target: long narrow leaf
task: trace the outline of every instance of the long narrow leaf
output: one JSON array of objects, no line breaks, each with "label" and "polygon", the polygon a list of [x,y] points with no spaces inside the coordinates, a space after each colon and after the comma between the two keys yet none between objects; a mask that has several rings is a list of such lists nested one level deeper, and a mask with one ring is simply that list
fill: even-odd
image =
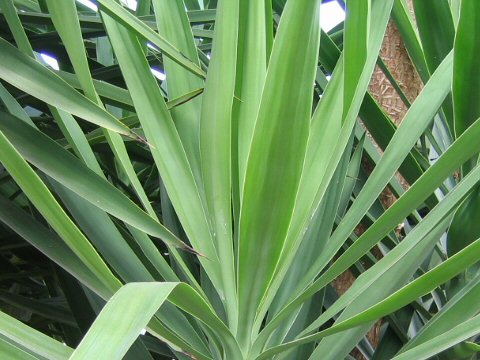
[{"label": "long narrow leaf", "polygon": [[[272,52],[248,160],[240,221],[239,259],[238,270],[239,312],[247,316],[239,329],[241,335],[248,344],[254,315],[270,281],[279,259],[284,243],[292,213],[304,160],[309,130],[312,99],[310,87],[314,80],[320,36],[319,21],[319,1],[289,1],[283,15]],[[289,83],[290,74],[294,71],[297,75],[297,81],[293,84]],[[306,37],[305,41],[299,42],[295,40],[300,37]],[[265,211],[265,204],[269,205],[269,210]]]},{"label": "long narrow leaf", "polygon": [[[114,291],[120,284],[93,247],[70,219],[38,176],[29,166],[6,137],[1,128],[0,133],[0,160],[18,184],[37,208],[44,216],[74,252],[101,280],[109,291]],[[18,122],[17,126],[22,123]]]},{"label": "long narrow leaf", "polygon": [[[216,316],[200,296],[185,284],[177,283],[130,283],[121,288],[109,301],[100,314],[81,343],[71,356],[69,360],[89,359],[93,357],[99,357],[111,359],[121,359],[143,328],[145,328],[154,314],[167,299],[174,304],[191,313],[213,329],[217,330],[224,343],[226,353],[232,355],[231,360],[240,359],[235,355],[236,343],[226,327]],[[115,322],[115,328],[110,327]]]},{"label": "long narrow leaf", "polygon": [[138,116],[147,139],[152,145],[151,150],[154,160],[178,216],[191,243],[195,249],[205,255],[209,259],[201,258],[202,265],[220,292],[222,288],[220,270],[216,250],[214,246],[211,231],[206,216],[200,194],[189,163],[179,136],[156,81],[152,74],[137,38],[128,30],[117,23],[109,15],[104,14],[104,20],[110,40],[118,59],[137,111]]},{"label": "long narrow leaf", "polygon": [[58,360],[66,360],[74,350],[40,332],[35,330],[12,317],[0,311],[0,333],[3,338],[2,341],[10,343],[22,348],[28,349],[33,353],[45,359]]},{"label": "long narrow leaf", "polygon": [[125,26],[134,31],[144,38],[144,39],[149,41],[163,51],[164,54],[168,56],[174,61],[183,66],[187,69],[200,76],[203,77],[205,76],[204,72],[195,63],[190,60],[170,43],[152,30],[124,8],[113,0],[99,0],[99,4],[101,5],[101,10],[107,13]]},{"label": "long narrow leaf", "polygon": [[188,249],[188,247],[179,240],[164,227],[144,212],[117,189],[84,165],[74,156],[43,134],[13,117],[7,114],[2,114],[2,121],[0,125],[0,129],[16,146],[26,159],[57,181],[86,199],[94,205],[106,211],[132,225],[142,229],[150,234],[161,238],[166,242],[181,248]]},{"label": "long narrow leaf", "polygon": [[133,136],[130,129],[75,90],[53,72],[42,65],[33,59],[23,54],[17,49],[4,40],[0,38],[0,77],[6,81],[47,103],[71,113],[93,123],[103,127],[108,128],[121,134]]},{"label": "long narrow leaf", "polygon": [[454,102],[455,122],[455,135],[458,136],[466,130],[480,115],[480,101],[478,101],[480,94],[480,72],[475,54],[480,51],[480,41],[477,36],[480,31],[480,2],[473,0],[463,0],[461,7],[461,11],[457,34],[455,38],[454,60],[453,98]]},{"label": "long narrow leaf", "polygon": [[232,108],[234,96],[239,8],[239,0],[220,0],[217,10],[216,28],[217,34],[213,42],[212,53],[203,96],[200,124],[200,151],[202,162],[202,175],[204,183],[207,206],[211,219],[215,244],[222,268],[221,272],[224,292],[221,296],[225,298],[227,314],[232,327],[235,328],[238,316],[233,242],[231,201],[232,171],[231,153],[232,141],[231,137],[232,129]]}]

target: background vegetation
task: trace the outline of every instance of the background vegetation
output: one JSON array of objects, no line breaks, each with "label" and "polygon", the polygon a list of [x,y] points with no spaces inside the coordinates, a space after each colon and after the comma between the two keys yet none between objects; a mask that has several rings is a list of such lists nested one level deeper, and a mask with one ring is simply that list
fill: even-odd
[{"label": "background vegetation", "polygon": [[[114,0],[96,0],[97,12],[72,0],[0,0],[0,42],[0,357],[4,359],[225,359],[232,360],[295,359],[351,359],[352,348],[367,359],[474,359],[480,348],[475,339],[480,332],[479,222],[480,82],[480,2],[476,0],[413,0],[414,15],[403,0],[347,0],[346,21],[325,34],[320,25],[321,0],[139,0],[135,11]],[[378,56],[387,24],[393,18],[424,86],[418,97],[411,104]],[[377,62],[410,108],[398,129],[366,90]],[[347,271],[356,279],[344,294],[332,282]],[[386,187],[398,200],[386,210],[378,198]],[[55,57],[59,70],[45,65],[41,53]],[[374,324],[382,330],[373,343],[367,335]],[[372,164],[370,174],[361,163]]]}]

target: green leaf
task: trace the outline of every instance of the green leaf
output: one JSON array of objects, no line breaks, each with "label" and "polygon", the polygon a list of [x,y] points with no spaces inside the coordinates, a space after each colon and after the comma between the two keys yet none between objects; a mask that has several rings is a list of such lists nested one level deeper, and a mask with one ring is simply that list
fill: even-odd
[{"label": "green leaf", "polygon": [[[311,86],[314,82],[320,36],[319,21],[320,1],[303,1],[288,2],[281,20],[272,52],[248,160],[240,219],[238,276],[239,312],[245,317],[240,325],[239,332],[243,343],[248,345],[254,315],[273,274],[282,250],[292,214],[305,155],[309,129],[312,103]],[[290,74],[294,71],[298,79],[293,84],[289,83]],[[305,41],[299,42],[295,40],[300,37],[306,37]],[[264,211],[267,203],[270,211]]]},{"label": "green leaf", "polygon": [[371,0],[360,1],[348,0],[347,6],[344,35],[344,91],[343,118],[345,118],[349,109],[358,85],[358,83],[367,59],[367,55],[370,27],[370,16]]},{"label": "green leaf", "polygon": [[467,129],[480,115],[480,101],[478,101],[480,94],[480,72],[475,54],[480,51],[480,41],[477,35],[480,31],[480,2],[473,0],[463,0],[461,6],[461,10],[457,33],[455,38],[454,55],[453,98],[454,103],[455,125],[455,134],[457,137]]},{"label": "green leaf", "polygon": [[[478,312],[478,243],[474,225],[479,183],[480,126],[474,66],[470,51],[475,49],[476,10],[462,15],[471,0],[416,0],[417,24],[405,0],[335,1],[348,9],[347,17],[328,34],[317,27],[321,0],[139,0],[135,10],[123,0],[96,0],[97,12],[73,0],[5,0],[0,7],[0,62],[0,95],[0,268],[5,269],[0,282],[10,303],[37,312],[24,323],[60,341],[51,343],[27,327],[0,319],[0,357],[43,360],[69,358],[58,346],[78,344],[106,302],[123,283],[140,281],[106,315],[102,313],[77,351],[89,358],[234,360],[353,359],[349,352],[356,347],[368,358],[382,360],[400,356],[452,358],[472,357],[480,347],[469,337],[478,327],[463,328]],[[368,93],[372,73],[378,64],[408,107],[409,103],[378,56],[393,9],[393,15],[411,59],[426,86],[398,129]],[[371,347],[366,333],[379,315],[383,316],[385,332],[379,346]],[[341,297],[336,294],[335,279],[349,269],[356,281]],[[387,186],[398,200],[385,210],[378,193]],[[68,311],[45,305],[64,297],[69,303]],[[61,71],[50,71],[44,55],[54,56]],[[455,123],[464,127],[455,137],[450,131]],[[151,70],[163,71],[167,79],[156,79]],[[411,186],[402,189],[397,173]],[[40,263],[38,250],[50,259]],[[462,165],[464,178],[455,176]],[[75,329],[70,312],[81,329]],[[149,334],[137,336],[146,326]],[[172,240],[163,244],[158,236]]]},{"label": "green leaf", "polygon": [[2,114],[2,121],[0,125],[0,129],[15,145],[23,156],[48,175],[99,208],[152,235],[160,238],[171,245],[186,249],[190,248],[179,240],[158,222],[149,216],[118,190],[83,164],[74,156],[43,134],[8,114]]},{"label": "green leaf", "polygon": [[[448,175],[480,149],[477,139],[480,135],[480,122],[477,122],[446,151],[430,169],[401,197],[389,208],[387,212],[378,219],[352,246],[329,267],[325,273],[287,305],[277,317],[268,324],[259,338],[259,342],[274,329],[274,325],[303,302],[336,278],[346,270],[379,241],[405,217],[414,209],[421,204],[423,200],[437,188]],[[471,149],[471,153],[465,153],[466,149]]]},{"label": "green leaf", "polygon": [[76,322],[72,315],[72,313],[66,309],[52,304],[46,304],[39,301],[3,290],[0,290],[0,299],[1,301],[16,307],[20,309],[24,309],[30,311],[35,314],[48,318],[60,323],[65,324],[72,326],[76,326]]},{"label": "green leaf", "polygon": [[[350,317],[325,330],[270,349],[257,358],[257,360],[263,359],[290,348],[334,334],[374,320],[387,314],[407,304],[422,293],[428,292],[427,288],[434,288],[438,281],[445,282],[462,268],[477,260],[478,254],[465,251],[458,257],[437,269],[406,286],[407,290],[403,289],[394,294],[389,298],[379,302],[359,313],[359,302],[353,303],[355,299],[355,294],[360,295],[377,280],[381,277],[385,278],[384,271],[392,273],[392,268],[396,272],[405,271],[413,273],[415,269],[406,269],[398,259],[410,256],[419,266],[418,252],[429,243],[433,246],[448,223],[453,211],[464,198],[471,192],[473,188],[480,180],[480,167],[476,167],[456,188],[449,193],[441,203],[434,208],[420,224],[412,230],[409,234],[399,245],[380,261],[361,276],[340,300],[338,301],[309,326],[302,334],[316,329],[344,307],[340,303],[353,305]],[[431,229],[443,223],[435,232],[431,234]],[[410,293],[408,286],[412,288],[419,293]],[[479,242],[472,246],[480,246]]]},{"label": "green leaf", "polygon": [[149,41],[160,49],[167,56],[193,73],[205,78],[205,74],[200,67],[189,59],[170,43],[151,29],[144,23],[113,0],[97,0],[100,5],[100,10],[111,16],[117,21],[146,40]]},{"label": "green leaf", "polygon": [[[448,0],[414,0],[413,4],[415,12],[415,18],[423,48],[424,54],[430,73],[433,73],[444,59],[452,50],[454,44],[455,30],[452,16]],[[448,126],[452,135],[454,132],[454,125],[452,101],[450,94],[444,102],[443,108]]]},{"label": "green leaf", "polygon": [[[225,326],[198,294],[186,285],[179,283],[130,283],[121,288],[107,303],[82,341],[69,360],[89,359],[93,357],[99,357],[109,359],[121,359],[134,341],[138,337],[141,330],[145,328],[152,317],[167,299],[174,304],[198,318],[215,331],[223,342],[227,356],[234,360],[239,359],[235,340]],[[115,327],[110,327],[113,322]]]},{"label": "green leaf", "polygon": [[[408,360],[413,358],[416,359],[421,360],[430,358],[443,350],[447,349],[465,340],[477,335],[480,331],[480,314],[466,321],[446,332],[430,340],[399,355],[395,356],[392,360]],[[480,350],[477,345],[474,350],[478,352]]]},{"label": "green leaf", "polygon": [[426,323],[416,335],[409,341],[405,344],[400,353],[404,352],[426,342],[431,340],[445,332],[469,319],[478,313],[478,307],[476,304],[476,300],[480,294],[480,278],[477,277],[468,283],[452,297],[432,319]]},{"label": "green leaf", "polygon": [[[153,3],[157,27],[160,35],[166,39],[179,49],[182,53],[189,57],[195,64],[199,66],[199,62],[198,55],[191,29],[183,1],[177,0],[170,1],[166,0],[154,0]],[[200,165],[199,124],[201,108],[201,97],[196,98],[192,97],[190,101],[179,101],[178,104],[184,104],[183,106],[173,109],[174,106],[169,105],[174,122],[185,149],[188,158],[196,181],[201,184],[202,179]],[[204,81],[197,76],[189,72],[166,56],[163,56],[164,69],[167,79],[167,90],[169,99],[179,99],[186,94],[197,91],[204,87]]]},{"label": "green leaf", "polygon": [[[87,97],[94,102],[103,107],[97,94],[93,83],[85,54],[85,50],[74,2],[70,1],[54,2],[56,1],[47,1],[54,25],[62,38],[70,58],[73,64],[82,88]],[[150,215],[155,218],[155,213],[145,192],[137,177],[122,139],[119,135],[106,129],[106,138],[118,162],[128,178],[143,206]],[[85,145],[85,153],[92,154]]]},{"label": "green leaf", "polygon": [[231,189],[232,185],[231,170],[232,165],[231,158],[232,109],[235,85],[235,72],[237,56],[237,43],[239,8],[239,0],[219,0],[215,28],[216,34],[213,44],[210,63],[205,85],[200,120],[200,149],[203,180],[207,207],[213,232],[213,236],[219,259],[221,259],[221,270],[224,293],[220,298],[225,298],[224,302],[230,326],[235,330],[238,316],[235,269],[233,247]]},{"label": "green leaf", "polygon": [[32,121],[26,112],[22,107],[16,100],[7,90],[1,83],[0,86],[0,98],[8,112],[15,116],[23,121],[32,125],[33,123]]},{"label": "green leaf", "polygon": [[477,188],[464,202],[457,210],[448,231],[447,246],[447,252],[449,256],[452,256],[467,246],[480,237],[480,227],[478,223],[475,219],[480,215],[480,192]]},{"label": "green leaf", "polygon": [[[317,208],[322,200],[349,141],[364,95],[369,83],[383,39],[384,34],[393,2],[393,1],[380,1],[372,3],[370,37],[367,61],[360,80],[361,85],[357,89],[345,122],[342,128],[342,111],[337,110],[343,106],[343,87],[344,83],[343,74],[343,56],[338,62],[331,79],[315,112],[311,123],[310,138],[316,141],[309,141],[301,181],[299,187],[295,210],[289,230],[283,257],[282,257],[269,292],[263,301],[261,315],[265,313],[275,291],[281,283],[298,248]],[[311,280],[304,278],[298,280],[298,288],[306,286],[303,282]],[[260,326],[262,316],[258,316],[257,326]]]},{"label": "green leaf", "polygon": [[[133,104],[130,95],[128,91],[122,88],[107,82],[95,79],[93,79],[93,83],[96,91],[103,101],[107,103],[131,110],[133,109]],[[71,86],[76,89],[81,89],[81,85],[78,77],[74,74],[60,70],[55,73]]]},{"label": "green leaf", "polygon": [[[295,258],[289,268],[289,270],[269,309],[269,318],[271,319],[283,308],[290,298],[298,285],[298,280],[311,266],[315,261],[316,257],[324,250],[327,242],[322,239],[328,239],[334,225],[337,212],[341,212],[348,204],[351,193],[351,188],[348,190],[349,174],[351,170],[355,172],[350,166],[353,168],[360,165],[361,155],[363,150],[360,145],[355,152],[349,165],[350,155],[350,147],[345,153],[335,173],[326,195],[322,201],[312,220],[312,224],[308,229],[298,250]],[[281,340],[280,335],[282,332],[277,330],[275,336],[269,339],[269,344],[274,345],[278,345],[282,341],[275,342],[276,338]],[[285,327],[290,327],[292,320],[296,314],[292,314],[289,319],[284,320]],[[306,322],[301,329],[308,325],[310,321],[306,320]],[[301,311],[305,308],[306,304],[304,304]],[[348,193],[348,197],[343,195]],[[296,320],[298,323],[298,316]]]},{"label": "green leaf", "polygon": [[238,45],[235,94],[238,99],[234,103],[234,132],[233,145],[238,147],[232,150],[233,156],[237,155],[238,167],[238,196],[242,197],[247,161],[262,93],[267,67],[267,45],[265,40],[266,26],[264,1],[247,0],[240,3],[240,13],[238,37]]},{"label": "green leaf", "polygon": [[[373,171],[361,192],[352,206],[336,229],[329,242],[330,246],[321,254],[307,275],[310,281],[324,268],[328,261],[332,258],[372,204],[384,188],[415,143],[417,139],[425,130],[430,123],[445,97],[450,89],[453,54],[450,54],[434,74],[412,106],[409,110],[402,123],[387,147],[383,156]],[[421,113],[423,122],[418,121]]]},{"label": "green leaf", "polygon": [[171,117],[157,83],[152,74],[137,38],[131,32],[115,22],[109,15],[104,14],[103,19],[111,42],[118,60],[134,103],[141,124],[147,139],[152,145],[150,149],[156,165],[173,205],[191,244],[195,250],[205,255],[199,259],[218,291],[222,293],[222,286],[219,262],[200,194],[180,138]]},{"label": "green leaf", "polygon": [[53,72],[33,59],[24,54],[4,40],[0,38],[0,77],[14,86],[30,94],[47,103],[59,108],[88,121],[100,126],[125,135],[134,136],[128,128],[112,116],[82,95],[70,86]]},{"label": "green leaf", "polygon": [[30,353],[36,355],[39,359],[60,360],[67,360],[73,350],[60,342],[49,337],[38,331],[33,329],[12,317],[0,311],[0,332],[2,344],[1,348],[5,349],[5,343],[7,343],[11,346],[15,346],[21,349],[25,349]]},{"label": "green leaf", "polygon": [[18,47],[24,52],[28,54],[32,54],[33,52],[30,42],[29,42],[16,11],[15,6],[12,0],[7,0],[2,3],[2,10],[4,13],[5,18],[11,30]]},{"label": "green leaf", "polygon": [[46,358],[35,356],[28,352],[23,350],[16,346],[7,342],[6,340],[0,339],[0,356],[6,359],[29,360],[37,360],[41,359],[42,360]]},{"label": "green leaf", "polygon": [[[142,264],[122,237],[108,215],[58,184],[54,183],[53,185],[66,206],[87,236],[105,259],[124,281],[152,279],[147,270]],[[81,84],[88,98],[103,108],[103,105],[99,102],[90,76],[74,2],[70,1],[50,3],[50,10],[52,14],[52,19],[62,38],[73,61],[74,67],[80,75]],[[80,158],[94,171],[101,176],[104,176],[102,171],[79,126],[70,114],[50,106],[50,111],[64,134],[73,145]],[[153,211],[135,176],[124,147],[119,134],[104,129],[110,144],[127,172],[130,176],[131,182],[135,185],[141,199]],[[29,53],[28,48],[24,52]]]},{"label": "green leaf", "polygon": [[[364,124],[376,142],[382,149],[386,148],[394,133],[396,128],[393,122],[378,105],[368,92],[364,98],[359,114]],[[415,147],[405,160],[399,170],[403,177],[410,183],[416,181],[423,171],[419,164],[425,167],[426,161],[421,155]],[[320,57],[322,65],[329,71],[333,71],[334,67],[340,56],[340,51],[327,33],[322,33],[322,39],[320,51]],[[429,75],[425,81],[425,83],[428,79]]]},{"label": "green leaf", "polygon": [[263,89],[267,67],[267,63],[269,59],[273,42],[273,32],[271,39],[266,39],[265,35],[270,35],[266,24],[274,19],[266,19],[268,12],[269,1],[262,1],[248,0],[240,2],[239,8],[237,59],[235,82],[235,100],[233,104],[232,129],[232,190],[234,222],[234,246],[237,247],[238,237],[239,217],[245,179],[247,162]]},{"label": "green leaf", "polygon": [[101,283],[67,245],[54,233],[50,231],[12,202],[0,195],[0,220],[53,261],[64,268],[87,286],[101,294],[102,292],[102,287]]},{"label": "green leaf", "polygon": [[428,81],[430,74],[425,58],[417,28],[410,12],[408,5],[405,0],[395,0],[392,12],[393,19],[398,28],[412,62],[421,78],[424,83]]},{"label": "green leaf", "polygon": [[[10,174],[39,211],[47,220],[52,227],[82,261],[102,282],[108,291],[115,291],[119,285],[119,281],[114,276],[93,247],[70,219],[38,176],[29,166],[3,133],[6,129],[0,128],[0,160]],[[30,130],[30,126],[6,114],[2,118],[2,125],[7,122],[6,119],[14,120],[17,130],[22,125]],[[38,142],[38,138],[32,138],[29,142]]]},{"label": "green leaf", "polygon": [[415,18],[423,48],[424,53],[429,69],[430,73],[433,73],[447,55],[452,50],[454,41],[455,31],[450,8],[447,0],[413,0],[415,14]]}]

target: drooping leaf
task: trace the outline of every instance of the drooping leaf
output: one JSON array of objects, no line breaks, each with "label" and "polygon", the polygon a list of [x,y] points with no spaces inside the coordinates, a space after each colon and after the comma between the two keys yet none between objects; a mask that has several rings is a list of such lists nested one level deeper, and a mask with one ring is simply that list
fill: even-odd
[{"label": "drooping leaf", "polygon": [[54,106],[71,113],[93,123],[103,127],[108,128],[121,134],[133,136],[129,128],[75,90],[53,72],[28,56],[23,54],[17,49],[4,40],[0,38],[0,78],[44,101]]}]

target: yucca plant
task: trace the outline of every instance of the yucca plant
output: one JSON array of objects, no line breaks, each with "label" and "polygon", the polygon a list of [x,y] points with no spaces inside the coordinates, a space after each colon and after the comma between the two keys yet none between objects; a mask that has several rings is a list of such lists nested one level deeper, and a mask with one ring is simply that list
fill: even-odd
[{"label": "yucca plant", "polygon": [[[0,191],[1,267],[0,358],[5,359],[215,359],[238,360],[291,359],[351,359],[355,347],[366,359],[473,359],[480,346],[474,341],[480,332],[479,205],[480,74],[476,58],[480,52],[480,2],[476,0],[413,0],[415,21],[404,0],[347,0],[345,21],[327,34],[320,27],[321,0],[139,0],[134,11],[116,0],[96,0],[96,11],[72,0],[0,0]],[[397,129],[367,91],[389,19],[396,22],[413,63],[425,86]],[[341,295],[332,282],[348,270],[357,280]],[[378,198],[386,186],[399,199],[386,211]],[[375,345],[366,335],[379,318],[383,324]],[[54,70],[42,62],[42,53],[57,58],[59,69]],[[410,185],[406,192],[395,175],[398,171]],[[365,171],[362,158],[375,166],[370,174]]]}]

